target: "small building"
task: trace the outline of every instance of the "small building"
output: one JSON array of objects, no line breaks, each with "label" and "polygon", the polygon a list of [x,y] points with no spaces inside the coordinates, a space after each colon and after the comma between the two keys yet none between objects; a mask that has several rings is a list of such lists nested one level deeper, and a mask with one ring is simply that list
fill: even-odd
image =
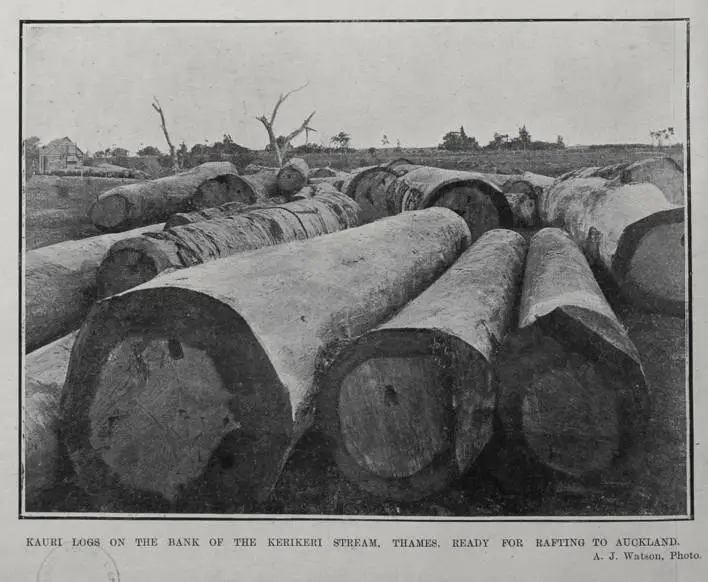
[{"label": "small building", "polygon": [[74,142],[68,137],[64,137],[53,140],[40,148],[39,159],[39,174],[46,174],[58,170],[67,169],[83,165],[84,154]]}]

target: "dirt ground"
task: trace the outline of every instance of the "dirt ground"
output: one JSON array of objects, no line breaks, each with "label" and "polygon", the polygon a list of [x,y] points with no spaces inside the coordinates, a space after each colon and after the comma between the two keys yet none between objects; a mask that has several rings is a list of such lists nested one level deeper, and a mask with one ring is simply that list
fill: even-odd
[{"label": "dirt ground", "polygon": [[[610,284],[607,288],[607,296],[639,351],[652,396],[652,412],[647,433],[632,454],[595,482],[575,482],[538,465],[523,447],[498,431],[470,471],[458,482],[444,492],[419,502],[404,504],[382,500],[364,492],[340,475],[325,438],[315,427],[303,437],[289,460],[270,500],[248,512],[299,515],[412,516],[483,517],[506,516],[650,516],[683,515],[690,511],[687,502],[688,489],[686,364],[687,322],[684,318],[643,312],[624,303]],[[57,183],[42,179],[28,188],[26,196],[26,236],[28,249],[65,240],[97,234],[84,216],[96,195],[118,181],[69,186],[68,195],[57,196]],[[28,510],[81,512],[115,510],[88,496],[77,487],[70,471],[66,470],[56,488],[36,501]],[[588,164],[573,159],[557,165],[553,174],[541,163],[526,162],[520,169],[553,175]],[[156,508],[132,507],[130,511],[155,512]],[[621,155],[603,163],[624,161]],[[237,514],[242,508],[235,506],[229,509]]]}]

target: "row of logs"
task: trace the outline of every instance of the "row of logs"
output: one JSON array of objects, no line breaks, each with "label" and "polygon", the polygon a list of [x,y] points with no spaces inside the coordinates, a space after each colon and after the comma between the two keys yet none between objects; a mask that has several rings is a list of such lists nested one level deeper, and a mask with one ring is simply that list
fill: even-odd
[{"label": "row of logs", "polygon": [[[162,276],[97,304],[79,332],[72,351],[60,404],[61,443],[82,487],[117,507],[143,506],[162,511],[182,506],[223,507],[263,501],[271,492],[287,458],[316,413],[335,444],[335,456],[343,473],[366,490],[395,499],[417,499],[446,487],[470,467],[492,435],[492,420],[497,401],[506,407],[499,415],[524,435],[530,454],[557,470],[577,477],[609,468],[639,433],[648,410],[648,395],[637,352],[598,288],[583,254],[568,235],[557,229],[544,229],[527,244],[522,236],[502,228],[489,231],[470,247],[472,238],[465,220],[445,208],[406,213],[323,237],[251,251]],[[528,328],[547,340],[533,342],[534,380],[498,385],[496,361],[499,349]],[[51,481],[51,462],[29,457],[24,468],[27,488]],[[34,417],[35,433],[24,440],[36,456],[53,448],[40,442],[46,425]],[[46,379],[27,383],[27,401],[46,405]],[[56,359],[65,346],[47,349]],[[518,326],[513,312],[520,295]]]}]

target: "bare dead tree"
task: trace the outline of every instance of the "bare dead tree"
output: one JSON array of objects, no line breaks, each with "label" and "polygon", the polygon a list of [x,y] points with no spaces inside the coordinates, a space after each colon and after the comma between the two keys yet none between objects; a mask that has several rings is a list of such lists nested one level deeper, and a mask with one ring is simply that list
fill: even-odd
[{"label": "bare dead tree", "polygon": [[152,103],[152,107],[157,111],[160,116],[161,122],[161,126],[170,151],[170,155],[172,160],[174,173],[177,173],[180,168],[177,155],[176,154],[176,150],[171,140],[166,126],[165,117],[163,111],[159,102],[157,98],[153,97],[154,99],[154,103]]},{"label": "bare dead tree", "polygon": [[305,119],[299,127],[284,137],[281,144],[278,143],[273,127],[274,122],[280,107],[289,96],[304,89],[310,84],[308,80],[305,84],[279,96],[269,119],[262,115],[256,118],[263,124],[267,131],[271,147],[276,154],[279,167],[282,167],[287,153],[291,146],[291,142],[296,136],[305,131],[316,112],[314,111]]}]

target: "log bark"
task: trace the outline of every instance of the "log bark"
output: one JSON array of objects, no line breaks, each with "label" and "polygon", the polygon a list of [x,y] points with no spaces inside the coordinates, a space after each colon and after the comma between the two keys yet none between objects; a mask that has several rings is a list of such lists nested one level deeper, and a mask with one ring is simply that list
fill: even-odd
[{"label": "log bark", "polygon": [[320,424],[335,444],[335,457],[343,474],[367,491],[390,499],[412,501],[442,490],[469,468],[492,436],[497,393],[492,371],[497,349],[509,329],[522,278],[526,246],[524,238],[513,231],[497,229],[485,233],[432,285],[393,318],[344,347],[325,372],[318,400]]},{"label": "log bark", "polygon": [[59,408],[61,392],[65,381],[71,350],[76,336],[74,332],[39,349],[26,356],[23,410],[23,480],[26,504],[29,508],[33,500],[43,491],[56,485],[58,469],[60,465]]},{"label": "log bark", "polygon": [[262,172],[268,172],[277,173],[280,168],[274,167],[270,167],[251,163],[246,166],[240,173],[242,175],[249,175],[256,174]]},{"label": "log bark", "polygon": [[317,197],[303,200],[297,200],[278,206],[256,208],[221,218],[178,226],[158,232],[123,240],[110,248],[98,271],[97,277],[98,291],[101,297],[110,296],[150,280],[163,272],[175,269],[181,269],[225,257],[248,250],[311,238],[360,225],[360,211],[356,203],[341,193],[329,187],[329,191],[320,193]]},{"label": "log bark", "polygon": [[306,162],[300,158],[291,158],[279,171],[277,175],[277,184],[280,194],[287,197],[292,196],[302,188],[308,184],[308,178],[309,168]]},{"label": "log bark", "polygon": [[315,366],[318,353],[336,343],[361,334],[385,319],[428,286],[459,256],[470,240],[466,223],[446,209],[432,209],[413,212],[328,236],[250,252],[167,275],[97,304],[81,329],[73,351],[61,404],[66,446],[80,484],[88,490],[100,490],[118,505],[142,502],[147,507],[234,509],[267,498],[292,448],[312,420]]},{"label": "log bark", "polygon": [[559,229],[545,228],[535,235],[529,244],[519,314],[519,330],[510,336],[499,356],[500,392],[499,415],[508,434],[521,434],[527,448],[538,461],[558,472],[577,478],[595,478],[608,470],[642,440],[650,412],[650,399],[638,352],[603,295],[582,252],[568,234]]},{"label": "log bark", "polygon": [[[105,231],[123,231],[137,226],[162,222],[175,213],[194,209],[194,197],[201,185],[210,180],[220,177],[238,174],[235,166],[228,162],[210,162],[176,175],[134,184],[120,186],[102,193],[89,211],[89,216],[96,227]],[[216,205],[207,203],[206,207]],[[202,198],[208,201],[208,195]],[[218,188],[217,192],[221,193],[222,189]]]},{"label": "log bark", "polygon": [[147,232],[159,231],[164,225],[160,224],[139,228],[129,232],[106,234],[79,240],[68,241],[32,250],[25,254],[25,350],[30,352],[59,338],[78,327],[97,297],[96,276],[102,260],[113,244],[124,238],[135,237]]},{"label": "log bark", "polygon": [[670,203],[678,205],[685,205],[684,186],[684,177],[683,170],[673,158],[666,157],[644,159],[636,162],[628,162],[601,167],[588,167],[569,172],[558,178],[559,182],[576,178],[603,178],[610,181],[611,185],[649,183],[659,188]]},{"label": "log bark", "polygon": [[559,180],[539,200],[538,208],[542,225],[563,227],[581,247],[593,265],[610,274],[630,301],[646,309],[682,315],[685,310],[685,249],[684,208],[670,203],[656,186],[646,183],[621,185],[603,178],[570,178]]},{"label": "log bark", "polygon": [[178,226],[220,218],[224,218],[257,209],[275,206],[286,203],[286,198],[279,196],[276,196],[265,199],[261,203],[251,204],[236,202],[231,202],[212,208],[183,213],[178,213],[170,217],[166,222],[164,227],[165,231]]},{"label": "log bark", "polygon": [[488,180],[481,174],[423,166],[398,165],[393,169],[399,176],[394,182],[390,183],[384,193],[377,189],[371,196],[375,199],[385,198],[387,208],[390,214],[435,206],[447,207],[454,211],[465,219],[470,229],[473,241],[480,237],[486,231],[497,227],[511,228],[513,224],[513,216],[507,200],[499,188]]}]

